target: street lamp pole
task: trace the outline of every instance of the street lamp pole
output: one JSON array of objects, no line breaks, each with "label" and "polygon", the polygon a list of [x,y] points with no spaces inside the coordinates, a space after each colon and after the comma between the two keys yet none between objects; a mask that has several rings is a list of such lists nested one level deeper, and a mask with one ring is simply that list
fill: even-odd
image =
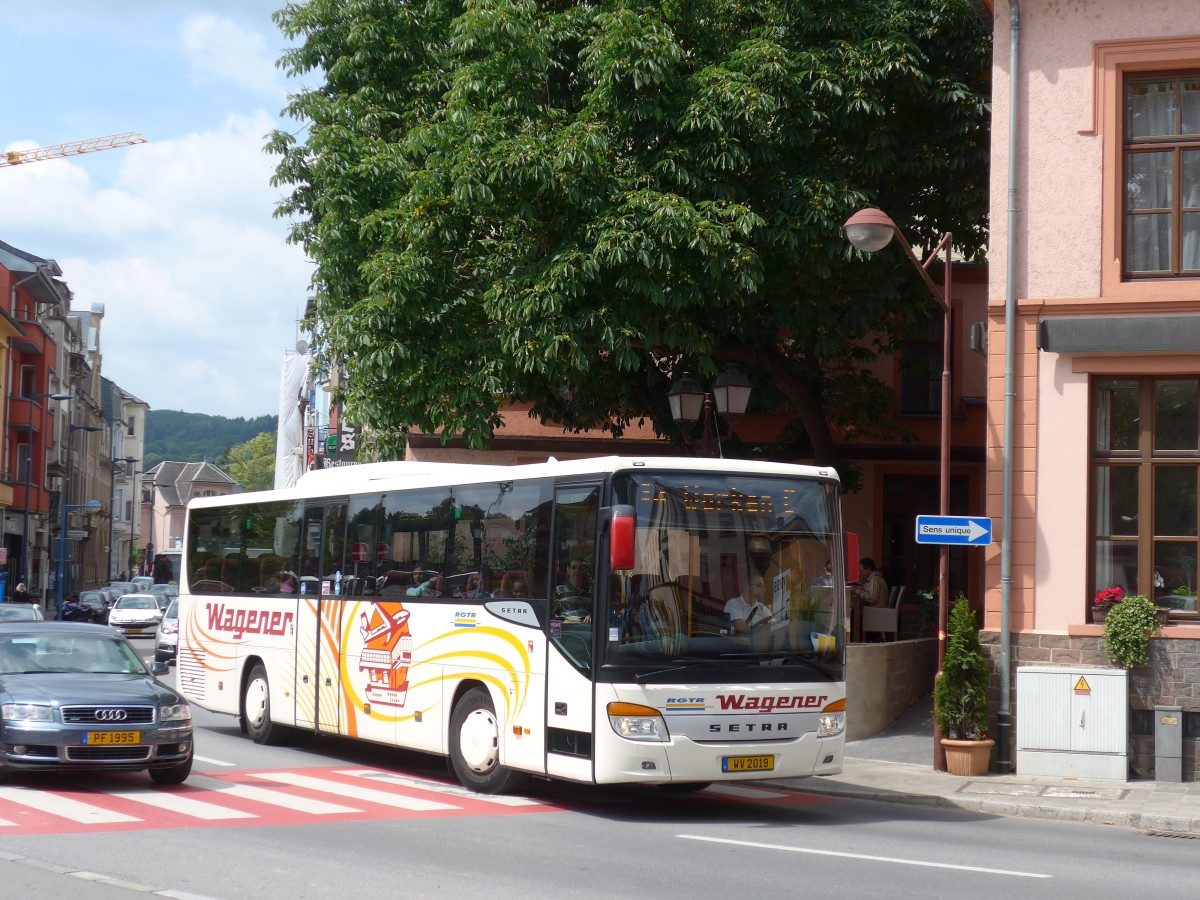
[{"label": "street lamp pole", "polygon": [[31,473],[33,462],[33,401],[40,399],[50,399],[58,401],[69,401],[72,395],[65,393],[34,393],[24,398],[28,407],[29,440],[27,444],[26,462],[24,476],[24,494],[22,535],[21,582],[29,584],[31,576],[29,544]]},{"label": "street lamp pole", "polygon": [[[866,208],[854,214],[844,225],[847,237],[854,247],[864,252],[872,253],[882,249],[895,237],[919,273],[943,312],[943,361],[941,382],[939,470],[939,514],[944,517],[949,515],[950,426],[952,325],[951,316],[952,276],[952,234],[945,233],[924,261],[919,260],[903,233],[889,216],[879,209]],[[949,545],[943,543],[939,548],[937,670],[935,684],[942,675],[945,651],[948,605]],[[934,771],[947,771],[946,760],[935,718],[934,733]],[[943,284],[940,288],[929,275],[928,268],[944,251]]]},{"label": "street lamp pole", "polygon": [[73,436],[76,431],[95,432],[101,430],[99,426],[69,424],[67,438],[67,460],[65,480],[62,494],[59,545],[57,588],[56,592],[57,610],[56,618],[62,619],[62,609],[66,594],[65,583],[67,569],[66,564],[66,556],[68,521],[68,510],[74,508],[95,509],[101,507],[99,501],[91,500],[81,504],[71,504],[67,502],[72,488],[73,448]]}]

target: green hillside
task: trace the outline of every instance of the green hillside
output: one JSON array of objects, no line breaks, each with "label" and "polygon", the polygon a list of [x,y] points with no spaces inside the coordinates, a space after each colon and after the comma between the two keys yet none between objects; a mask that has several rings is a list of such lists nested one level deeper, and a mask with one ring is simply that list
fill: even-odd
[{"label": "green hillside", "polygon": [[277,429],[277,416],[266,415],[250,419],[226,417],[170,410],[152,410],[147,413],[144,454],[142,470],[148,470],[163,460],[189,462],[198,461],[218,462],[231,447],[244,443],[264,432],[274,435]]}]

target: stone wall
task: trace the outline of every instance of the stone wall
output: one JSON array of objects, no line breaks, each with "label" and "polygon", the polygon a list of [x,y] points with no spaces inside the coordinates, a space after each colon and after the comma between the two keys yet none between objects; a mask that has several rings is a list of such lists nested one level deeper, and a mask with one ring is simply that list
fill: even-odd
[{"label": "stone wall", "polygon": [[931,693],[936,667],[936,641],[930,638],[880,643],[849,644],[847,661],[847,740],[856,740],[872,736],[886,729],[919,700]]},{"label": "stone wall", "polygon": [[[1154,776],[1153,716],[1149,716],[1150,734],[1134,733],[1138,711],[1153,712],[1155,706],[1181,706],[1185,715],[1200,713],[1200,641],[1157,638],[1150,641],[1150,665],[1132,668],[1129,681],[1131,766],[1136,777]],[[1021,666],[1113,666],[1104,648],[1104,637],[1054,634],[1014,633],[1011,637],[1011,719],[1015,741],[1018,718],[1016,688],[1016,669]],[[999,632],[981,632],[981,641],[992,668],[990,691],[993,735],[1000,698],[999,656]],[[1200,763],[1200,741],[1185,734],[1183,740],[1183,780],[1195,781]],[[1015,745],[1009,757],[1015,760]]]}]

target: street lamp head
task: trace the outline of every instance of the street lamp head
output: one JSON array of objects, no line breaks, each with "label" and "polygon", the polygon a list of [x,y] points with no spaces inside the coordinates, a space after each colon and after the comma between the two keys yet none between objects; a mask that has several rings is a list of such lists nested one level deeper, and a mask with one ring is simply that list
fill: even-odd
[{"label": "street lamp head", "polygon": [[684,372],[678,381],[673,385],[668,393],[668,398],[672,419],[676,422],[686,421],[694,422],[699,420],[703,406],[705,392],[701,386],[690,373]]},{"label": "street lamp head", "polygon": [[714,385],[714,400],[718,413],[727,418],[741,417],[747,409],[752,387],[749,377],[738,369],[736,363],[729,363],[727,368],[717,379]]},{"label": "street lamp head", "polygon": [[35,397],[59,401],[66,401],[72,399],[72,395],[68,393],[51,393],[47,394],[34,395]]},{"label": "street lamp head", "polygon": [[858,250],[869,253],[873,253],[884,248],[891,240],[896,228],[894,221],[883,211],[873,208],[866,208],[857,212],[847,220],[843,227],[850,243]]}]

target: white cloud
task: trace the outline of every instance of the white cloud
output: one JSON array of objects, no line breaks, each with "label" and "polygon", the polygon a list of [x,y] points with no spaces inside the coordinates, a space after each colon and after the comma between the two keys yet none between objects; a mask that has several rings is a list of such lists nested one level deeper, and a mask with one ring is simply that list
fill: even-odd
[{"label": "white cloud", "polygon": [[231,115],[220,129],[117,151],[128,154],[112,187],[97,190],[75,161],[63,160],[9,169],[0,181],[0,234],[10,233],[18,219],[26,240],[21,249],[57,259],[75,296],[75,309],[105,304],[101,335],[104,375],[155,407],[236,416],[275,414],[282,358],[297,340],[295,320],[303,309],[311,269],[301,249],[285,243],[286,224],[271,217],[279,191],[269,185],[273,161],[262,152],[263,135],[274,125],[268,117]]},{"label": "white cloud", "polygon": [[275,56],[268,48],[261,34],[244,29],[231,20],[209,15],[198,15],[187,18],[182,25],[182,37],[193,79],[198,83],[228,83],[259,94],[280,97],[285,93],[283,77],[274,66]]}]

